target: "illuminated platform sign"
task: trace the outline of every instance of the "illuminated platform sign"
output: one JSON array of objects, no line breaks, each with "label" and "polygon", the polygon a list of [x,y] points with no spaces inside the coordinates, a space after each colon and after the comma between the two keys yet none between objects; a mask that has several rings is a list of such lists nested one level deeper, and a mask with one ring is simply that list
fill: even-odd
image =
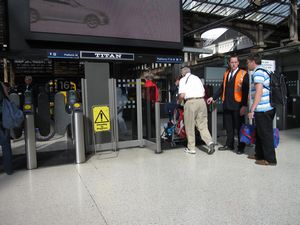
[{"label": "illuminated platform sign", "polygon": [[132,53],[125,53],[107,52],[103,52],[85,51],[81,51],[80,54],[80,58],[83,59],[87,59],[104,60],[111,60],[116,61],[114,60],[129,61],[133,61],[134,59],[134,54]]},{"label": "illuminated platform sign", "polygon": [[181,57],[168,57],[162,56],[164,57],[156,57],[156,63],[168,63],[179,64],[183,63],[183,58]]},{"label": "illuminated platform sign", "polygon": [[79,51],[48,51],[47,57],[49,58],[53,58],[70,59],[79,59],[80,54]]}]

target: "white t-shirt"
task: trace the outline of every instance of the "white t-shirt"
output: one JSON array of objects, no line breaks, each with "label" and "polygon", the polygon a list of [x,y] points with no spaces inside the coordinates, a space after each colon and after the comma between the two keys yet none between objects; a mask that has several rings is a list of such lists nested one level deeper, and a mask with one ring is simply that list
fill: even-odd
[{"label": "white t-shirt", "polygon": [[205,90],[201,81],[200,78],[190,73],[187,73],[184,77],[180,79],[179,86],[179,94],[185,94],[185,99],[191,98],[204,97],[205,95]]}]

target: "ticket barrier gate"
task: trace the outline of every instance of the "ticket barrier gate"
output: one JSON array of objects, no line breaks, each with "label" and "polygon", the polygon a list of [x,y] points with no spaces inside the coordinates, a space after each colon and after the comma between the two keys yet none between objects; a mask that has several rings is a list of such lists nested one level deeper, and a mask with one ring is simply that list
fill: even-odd
[{"label": "ticket barrier gate", "polygon": [[77,164],[86,162],[85,161],[85,149],[84,134],[82,131],[84,130],[83,117],[83,112],[81,103],[78,102],[78,99],[75,91],[74,90],[70,90],[67,94],[67,103],[66,110],[72,114],[71,119],[72,117],[71,123],[72,135],[73,143],[75,147],[76,161]]},{"label": "ticket barrier gate", "polygon": [[[24,92],[24,103],[23,107],[24,117],[24,127],[11,129],[11,134],[12,138],[17,140],[16,144],[11,147],[16,147],[15,153],[18,154],[22,153],[22,149],[25,149],[26,166],[29,170],[37,168],[37,158],[43,162],[52,163],[54,162],[48,162],[48,156],[54,154],[50,152],[60,150],[69,149],[68,142],[60,138],[60,137],[64,138],[67,127],[72,127],[72,138],[74,153],[72,152],[71,158],[67,156],[68,161],[76,155],[76,163],[80,163],[85,162],[85,153],[83,133],[83,122],[81,104],[77,102],[79,98],[74,98],[75,93],[70,93],[67,97],[67,101],[64,95],[59,92],[55,97],[57,105],[56,112],[51,120],[53,124],[51,130],[54,134],[51,134],[52,137],[57,134],[54,140],[47,135],[47,129],[45,129],[45,124],[49,126],[49,122],[46,114],[51,110],[45,106],[49,105],[47,96],[43,93],[39,95],[38,100],[43,99],[48,101],[38,105],[37,109],[33,104],[32,97],[30,92]],[[10,99],[18,105],[20,105],[20,96],[16,93],[10,93]],[[70,151],[59,153],[59,160],[61,160],[61,156],[69,155]],[[39,157],[36,157],[40,147],[44,150],[47,150],[41,152]],[[57,124],[61,124],[60,129],[56,129],[53,127]],[[22,132],[24,135],[24,145],[21,144],[22,139]],[[40,116],[36,112],[43,114],[42,121]],[[42,141],[42,144],[38,144],[37,141]],[[42,140],[37,137],[45,137]],[[50,157],[51,160],[56,158]],[[37,126],[38,122],[41,126]],[[50,131],[48,127],[48,134]],[[70,138],[66,137],[68,141]]]},{"label": "ticket barrier gate", "polygon": [[83,115],[82,108],[77,108],[75,109],[74,110],[74,126],[75,146],[76,158],[76,162],[77,164],[86,162],[85,161],[85,149],[84,134],[82,131],[84,130],[83,119]]},{"label": "ticket barrier gate", "polygon": [[28,103],[25,103],[23,109],[25,116],[25,125],[24,129],[25,139],[25,148],[27,165],[27,169],[31,170],[37,168],[37,160],[36,141],[35,134],[34,115],[34,109],[32,104]]},{"label": "ticket barrier gate", "polygon": [[[75,161],[77,164],[85,162],[85,149],[84,134],[82,131],[84,130],[83,117],[82,105],[78,101],[78,97],[76,91],[70,89],[67,94],[67,100],[65,108],[61,108],[56,111],[57,115],[58,114],[62,116],[57,118],[61,122],[64,118],[70,118],[70,120],[67,119],[65,123],[60,126],[56,126],[57,132],[63,134],[66,128],[70,125],[71,130],[70,135],[72,144],[72,148],[75,148],[75,156],[76,160]],[[64,100],[64,96],[61,94],[54,100],[61,105]]]},{"label": "ticket barrier gate", "polygon": [[[34,107],[32,103],[32,99],[31,92],[25,92],[24,95],[24,103],[23,108],[24,116],[24,132],[25,146],[26,162],[26,166],[29,170],[37,168],[37,157],[36,146],[35,125],[35,114]],[[15,128],[11,129],[10,133],[12,138],[15,139],[21,138],[23,127],[18,127],[20,128]],[[20,106],[20,96],[16,93],[11,93],[9,96],[10,100],[16,104],[18,106]]]}]

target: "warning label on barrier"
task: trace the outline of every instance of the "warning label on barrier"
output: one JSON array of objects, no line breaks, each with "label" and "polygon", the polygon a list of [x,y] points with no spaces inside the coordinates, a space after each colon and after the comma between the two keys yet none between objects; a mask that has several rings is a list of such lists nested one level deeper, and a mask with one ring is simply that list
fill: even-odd
[{"label": "warning label on barrier", "polygon": [[107,106],[93,106],[92,110],[93,116],[94,132],[110,131],[110,118],[109,107]]}]

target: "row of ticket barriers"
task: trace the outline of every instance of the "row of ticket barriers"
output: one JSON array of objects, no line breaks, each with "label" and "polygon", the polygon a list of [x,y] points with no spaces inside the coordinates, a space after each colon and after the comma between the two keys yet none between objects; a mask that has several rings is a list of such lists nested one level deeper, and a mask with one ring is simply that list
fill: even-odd
[{"label": "row of ticket barriers", "polygon": [[[76,157],[76,163],[80,163],[85,162],[85,154],[84,131],[83,133],[84,127],[82,105],[78,100],[76,91],[70,90],[66,96],[62,93],[56,93],[53,104],[49,103],[49,96],[45,93],[40,93],[35,102],[34,97],[30,91],[25,92],[24,96],[19,95],[16,93],[11,93],[9,97],[16,105],[23,105],[24,119],[24,126],[17,128],[11,129],[11,135],[13,139],[21,138],[24,134],[26,159],[27,169],[33,169],[37,168],[37,147],[36,145],[37,141],[49,141],[55,134],[64,135],[68,132],[68,137],[71,138],[74,145]],[[54,108],[53,112],[51,108]]]},{"label": "row of ticket barriers", "polygon": [[[72,141],[75,152],[76,163],[80,163],[85,162],[86,153],[85,136],[84,118],[82,105],[79,100],[78,95],[75,90],[69,90],[67,94],[57,93],[55,95],[53,105],[49,100],[47,93],[39,93],[36,106],[30,93],[25,94],[25,99],[21,101],[19,96],[14,93],[10,94],[10,99],[19,105],[23,102],[23,106],[25,118],[24,127],[19,129],[12,130],[11,134],[14,139],[18,139],[23,133],[25,141],[25,149],[27,161],[27,168],[32,169],[37,168],[37,150],[36,141],[43,140],[49,140],[55,134],[63,135],[67,132]],[[166,123],[166,126],[162,124],[162,113],[165,109],[161,108],[162,103],[156,102],[154,106],[150,101],[144,102],[142,99],[142,107],[141,111],[143,116],[142,126],[142,136],[138,140],[142,140],[140,146],[150,142],[154,144],[152,149],[157,153],[161,153],[164,149],[162,144],[166,139],[171,145],[182,137],[174,135],[172,128],[176,129],[176,123],[170,124]],[[299,114],[300,96],[294,96],[289,105],[282,109],[278,109],[276,121],[278,129],[284,129],[289,128],[293,123],[293,126],[300,126]],[[214,142],[217,143],[217,134],[218,124],[217,104],[211,104],[208,110],[208,125]],[[169,130],[171,135],[167,134],[167,136],[162,139],[162,125],[167,133]],[[114,118],[116,115],[112,115]]]}]

